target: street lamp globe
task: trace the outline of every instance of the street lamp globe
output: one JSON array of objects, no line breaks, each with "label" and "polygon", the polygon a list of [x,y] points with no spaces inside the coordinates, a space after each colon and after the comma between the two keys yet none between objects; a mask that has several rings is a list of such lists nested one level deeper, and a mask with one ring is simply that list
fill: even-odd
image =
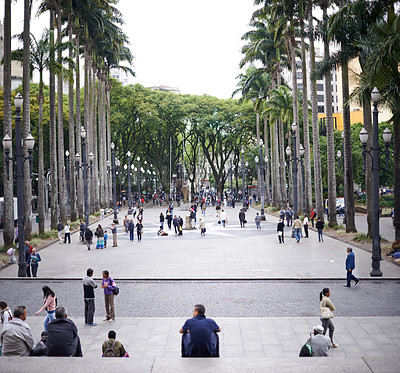
[{"label": "street lamp globe", "polygon": [[127,170],[127,168],[128,168],[126,164],[125,164],[123,168],[125,169],[123,170]]},{"label": "street lamp globe", "polygon": [[383,132],[382,137],[384,141],[385,144],[389,144],[391,140],[392,136],[392,134],[388,127],[387,126]]},{"label": "street lamp globe", "polygon": [[374,88],[371,93],[371,97],[373,102],[373,104],[377,104],[379,101],[380,97],[380,93],[378,89],[376,88],[378,87],[374,87]]},{"label": "street lamp globe", "polygon": [[241,152],[242,156],[244,153],[244,149],[242,147]]},{"label": "street lamp globe", "polygon": [[338,159],[340,159],[342,154],[341,155],[341,151],[339,149],[336,154]]},{"label": "street lamp globe", "polygon": [[255,161],[258,165],[259,159],[259,157],[257,156],[255,156]]},{"label": "street lamp globe", "polygon": [[132,171],[133,170],[135,169],[134,164],[131,165],[131,166]]},{"label": "street lamp globe", "polygon": [[65,153],[66,157],[69,157],[69,150],[66,150]]},{"label": "street lamp globe", "polygon": [[119,167],[120,167],[120,161],[118,158],[115,162],[116,166]]},{"label": "street lamp globe", "polygon": [[137,168],[137,167],[135,167],[133,168],[136,173],[138,169]]},{"label": "street lamp globe", "polygon": [[299,149],[299,154],[301,157],[304,156],[305,152],[305,150],[302,144],[300,144]]},{"label": "street lamp globe", "polygon": [[367,143],[369,134],[368,135],[368,131],[367,131],[364,126],[361,131],[359,133],[359,137],[362,144],[365,145]]},{"label": "street lamp globe", "polygon": [[106,166],[109,167],[110,167],[111,164],[110,160],[107,160],[106,162]]},{"label": "street lamp globe", "polygon": [[12,141],[11,137],[7,134],[3,137],[2,143],[4,150],[9,151],[12,149]]},{"label": "street lamp globe", "polygon": [[126,153],[127,157],[130,157],[131,156],[131,152],[129,151]]},{"label": "street lamp globe", "polygon": [[140,160],[140,156],[138,156],[137,159],[138,163]]},{"label": "street lamp globe", "polygon": [[114,142],[111,142],[110,146],[113,151],[115,147],[115,146]]},{"label": "street lamp globe", "polygon": [[269,159],[268,157],[267,154],[264,158],[264,160],[267,164]]},{"label": "street lamp globe", "polygon": [[85,139],[86,137],[86,132],[83,126],[81,128],[81,133],[80,134],[82,139]]},{"label": "street lamp globe", "polygon": [[263,146],[263,141],[261,138],[259,141],[260,146]]},{"label": "street lamp globe", "polygon": [[297,130],[297,126],[296,122],[293,122],[291,126],[293,132],[296,132]]},{"label": "street lamp globe", "polygon": [[286,150],[285,151],[287,156],[289,157],[291,154],[291,150],[290,146],[287,146]]},{"label": "street lamp globe", "polygon": [[75,155],[75,161],[78,162],[80,161],[80,155],[81,154],[77,153]]},{"label": "street lamp globe", "polygon": [[92,162],[94,161],[94,155],[91,151],[89,154],[89,161]]},{"label": "street lamp globe", "polygon": [[246,161],[245,164],[246,167],[250,166],[249,165],[248,161]]},{"label": "street lamp globe", "polygon": [[17,109],[21,109],[23,102],[23,98],[21,94],[22,93],[18,93],[15,97],[14,100],[14,104],[16,108]]},{"label": "street lamp globe", "polygon": [[33,150],[35,142],[35,140],[31,134],[30,132],[27,137],[25,139],[25,141],[24,141],[27,148],[27,150]]}]

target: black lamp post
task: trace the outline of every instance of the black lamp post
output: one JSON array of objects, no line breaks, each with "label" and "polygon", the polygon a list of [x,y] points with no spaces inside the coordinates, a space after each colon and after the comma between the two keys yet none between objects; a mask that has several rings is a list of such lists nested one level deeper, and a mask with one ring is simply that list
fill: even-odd
[{"label": "black lamp post", "polygon": [[130,160],[131,152],[129,151],[126,153],[128,162],[127,168],[128,176],[128,214],[131,214],[132,212],[132,208],[131,189],[131,180],[130,173],[131,167]]},{"label": "black lamp post", "polygon": [[2,143],[5,155],[4,159],[6,164],[6,176],[9,180],[9,162],[15,160],[16,164],[17,198],[18,203],[17,204],[18,216],[17,220],[18,232],[18,249],[19,253],[18,268],[18,277],[26,277],[25,244],[24,219],[24,206],[23,183],[24,172],[23,168],[25,161],[29,160],[30,166],[30,177],[32,177],[32,165],[33,159],[32,152],[34,147],[35,141],[30,132],[26,138],[25,137],[24,143],[28,151],[28,156],[25,158],[23,151],[21,121],[21,109],[23,102],[22,94],[18,93],[14,99],[14,103],[16,108],[15,125],[15,131],[16,151],[15,158],[9,156],[12,149],[12,140],[9,134],[6,134],[3,139]]},{"label": "black lamp post", "polygon": [[302,184],[303,188],[302,188],[303,212],[305,212],[305,182],[304,163],[304,158],[305,150],[302,144],[300,144],[299,151],[301,165],[302,173]]},{"label": "black lamp post", "polygon": [[139,206],[140,206],[141,193],[140,172],[140,156],[138,156],[137,159],[138,164],[137,169],[137,174],[138,186],[138,190]]},{"label": "black lamp post", "polygon": [[246,191],[245,173],[245,167],[244,154],[244,150],[242,147],[241,151],[242,157],[242,172],[243,190],[242,196],[243,198],[243,205],[242,207],[243,211],[247,211],[246,201],[245,194],[246,196],[245,189]]},{"label": "black lamp post", "polygon": [[66,175],[67,193],[67,199],[68,207],[70,210],[70,183],[69,166],[69,152],[67,149],[65,152],[66,159],[65,157],[66,163]]},{"label": "black lamp post", "polygon": [[372,91],[371,96],[373,103],[373,146],[369,149],[366,148],[369,134],[364,127],[362,129],[359,134],[360,140],[363,147],[363,154],[364,160],[367,153],[372,159],[372,271],[370,272],[370,276],[375,277],[383,276],[380,267],[380,260],[381,256],[380,247],[379,207],[379,172],[380,168],[379,164],[380,158],[385,153],[386,161],[386,170],[388,166],[389,148],[392,135],[387,126],[382,135],[385,145],[385,149],[383,152],[379,146],[378,125],[378,103],[381,95],[376,87]]},{"label": "black lamp post", "polygon": [[111,163],[113,182],[113,203],[114,217],[113,222],[118,225],[117,206],[117,198],[116,193],[117,195],[116,180],[116,176],[117,168],[119,165],[119,160],[116,160],[115,155],[115,145],[112,141],[111,146]]},{"label": "black lamp post", "polygon": [[81,168],[84,184],[84,202],[85,226],[88,227],[89,225],[89,213],[88,190],[88,171],[90,168],[90,174],[92,179],[92,172],[94,156],[92,152],[89,155],[89,165],[87,162],[86,151],[87,153],[86,146],[87,146],[86,139],[86,131],[82,125],[80,136],[81,134],[82,144],[81,142],[82,148],[82,164],[79,163],[80,157],[79,152],[75,156],[75,161],[78,180],[79,178],[79,171]]}]

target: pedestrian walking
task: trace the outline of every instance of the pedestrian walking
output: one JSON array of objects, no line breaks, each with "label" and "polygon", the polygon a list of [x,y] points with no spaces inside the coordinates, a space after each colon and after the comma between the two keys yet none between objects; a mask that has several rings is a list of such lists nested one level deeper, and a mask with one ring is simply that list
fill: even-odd
[{"label": "pedestrian walking", "polygon": [[80,222],[80,239],[82,243],[84,243],[85,237],[85,224],[81,219]]},{"label": "pedestrian walking", "polygon": [[141,242],[143,231],[143,226],[140,220],[138,218],[136,226],[137,232],[138,243],[139,242]]},{"label": "pedestrian walking", "polygon": [[176,215],[174,215],[173,221],[174,231],[175,229],[175,234],[179,234],[178,233],[179,220]]},{"label": "pedestrian walking", "polygon": [[117,228],[115,224],[116,223],[112,223],[111,227],[108,227],[111,231],[113,238],[113,243],[112,247],[117,247]]},{"label": "pedestrian walking", "polygon": [[222,208],[220,216],[222,223],[223,227],[225,227],[225,226],[228,222],[227,215],[226,213]]},{"label": "pedestrian walking", "polygon": [[284,223],[283,219],[279,219],[279,221],[277,225],[277,232],[279,243],[284,243]]},{"label": "pedestrian walking", "polygon": [[63,241],[62,234],[64,227],[64,226],[61,221],[60,219],[57,225],[57,229],[59,241],[60,245]]},{"label": "pedestrian walking", "polygon": [[134,240],[134,234],[135,226],[132,218],[129,222],[128,226],[128,230],[130,235],[130,241],[133,242]]},{"label": "pedestrian walking", "polygon": [[92,243],[93,237],[93,233],[88,226],[85,230],[85,236],[86,244],[89,251],[90,249]]},{"label": "pedestrian walking", "polygon": [[347,283],[344,287],[351,287],[351,280],[355,281],[355,285],[357,285],[359,281],[359,279],[354,276],[353,272],[355,268],[355,255],[352,250],[352,248],[348,247],[347,250],[348,255],[347,256],[345,264],[346,269],[347,273]]},{"label": "pedestrian walking", "polygon": [[319,242],[323,241],[323,236],[324,222],[320,219],[322,218],[318,217],[318,221],[316,222],[315,227],[317,228],[318,234],[318,238]]},{"label": "pedestrian walking", "polygon": [[183,219],[180,215],[178,218],[178,231],[179,233],[177,234],[182,236],[183,234]]},{"label": "pedestrian walking", "polygon": [[206,205],[203,201],[202,207],[201,210],[202,208],[202,213],[205,218],[206,212]]},{"label": "pedestrian walking", "polygon": [[44,303],[43,305],[35,314],[37,317],[42,311],[46,310],[47,311],[47,315],[44,321],[44,330],[47,331],[47,326],[49,322],[55,319],[55,309],[57,304],[56,297],[55,293],[47,286],[42,287]]},{"label": "pedestrian walking", "polygon": [[316,214],[314,209],[312,208],[310,213],[310,217],[312,225],[313,228],[314,226],[314,221]]},{"label": "pedestrian walking", "polygon": [[8,323],[10,321],[13,319],[12,313],[10,309],[5,301],[0,301],[0,325],[2,326],[3,330],[4,328]]},{"label": "pedestrian walking", "polygon": [[260,229],[261,231],[261,215],[260,217],[259,213],[256,213],[255,221],[256,225],[256,229]]},{"label": "pedestrian walking", "polygon": [[108,235],[107,230],[105,230],[104,233],[104,247],[105,249],[107,245]]},{"label": "pedestrian walking", "polygon": [[245,228],[245,221],[246,223],[245,217],[245,213],[242,208],[239,213],[239,219],[241,228]]},{"label": "pedestrian walking", "polygon": [[335,308],[329,297],[330,297],[330,288],[324,288],[320,294],[320,314],[322,325],[324,329],[324,336],[329,328],[329,337],[331,341],[333,349],[339,346],[333,342],[333,334],[335,329],[332,320],[333,316],[333,312]]},{"label": "pedestrian walking", "polygon": [[290,225],[291,220],[291,216],[290,212],[291,208],[289,206],[288,211],[287,209],[285,213],[286,217],[287,226],[288,228],[291,224]]},{"label": "pedestrian walking", "polygon": [[162,212],[161,211],[159,218],[160,225],[163,229],[164,225],[164,222],[165,218]]},{"label": "pedestrian walking", "polygon": [[94,323],[95,303],[95,298],[94,289],[98,287],[92,277],[94,272],[92,268],[87,268],[87,276],[83,280],[84,299],[85,307],[84,318],[85,316],[85,324],[91,326],[95,326],[98,324]]},{"label": "pedestrian walking", "polygon": [[115,321],[115,313],[114,298],[114,294],[113,290],[116,289],[116,285],[114,281],[110,276],[108,270],[104,270],[102,273],[103,277],[101,288],[104,289],[104,294],[106,314],[104,321]]},{"label": "pedestrian walking", "polygon": [[129,220],[127,216],[125,216],[123,223],[124,230],[127,235],[129,232],[128,225],[129,227]]},{"label": "pedestrian walking", "polygon": [[100,219],[103,220],[104,219],[104,215],[105,211],[104,208],[101,208],[100,211],[100,215],[101,213]]},{"label": "pedestrian walking", "polygon": [[68,238],[68,242],[69,244],[71,243],[70,234],[70,227],[68,223],[69,222],[67,222],[64,228],[64,243],[66,243]]},{"label": "pedestrian walking", "polygon": [[29,259],[29,263],[31,267],[32,275],[32,277],[37,277],[38,266],[41,259],[40,255],[37,253],[35,248],[33,248]]},{"label": "pedestrian walking", "polygon": [[171,230],[173,217],[172,212],[173,211],[169,208],[168,207],[166,214],[167,223],[169,230]]},{"label": "pedestrian walking", "polygon": [[301,225],[302,225],[301,221],[300,221],[298,216],[296,216],[296,218],[293,223],[294,236],[295,236],[297,244],[298,243],[300,242],[301,230]]},{"label": "pedestrian walking", "polygon": [[286,212],[283,207],[282,207],[279,213],[279,217],[284,223]]},{"label": "pedestrian walking", "polygon": [[103,249],[104,247],[104,231],[101,225],[99,224],[96,230],[95,234],[97,238],[96,250],[97,249]]},{"label": "pedestrian walking", "polygon": [[303,222],[304,234],[305,232],[305,238],[306,238],[310,237],[308,235],[308,219],[307,215],[304,215]]}]

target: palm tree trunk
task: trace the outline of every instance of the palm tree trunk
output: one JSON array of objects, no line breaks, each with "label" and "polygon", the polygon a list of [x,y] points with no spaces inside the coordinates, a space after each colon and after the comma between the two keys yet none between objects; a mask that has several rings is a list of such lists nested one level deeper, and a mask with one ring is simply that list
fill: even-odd
[{"label": "palm tree trunk", "polygon": [[[80,76],[80,58],[79,51],[80,41],[79,35],[76,35],[75,45],[77,49],[76,56],[76,73],[75,80],[76,110],[76,114],[75,118],[76,124],[76,145],[77,153],[80,155],[79,160],[79,164],[81,164],[81,134],[80,136],[81,128],[81,99]],[[77,181],[77,206],[79,219],[84,217],[83,206],[83,196],[84,192],[83,185],[83,179],[81,176]]]},{"label": "palm tree trunk", "polygon": [[304,37],[304,23],[302,20],[301,25],[302,28],[301,33],[301,46],[302,72],[303,90],[302,88],[303,95],[302,99],[303,119],[303,129],[304,147],[305,151],[304,156],[304,183],[303,188],[305,188],[304,194],[305,198],[304,205],[305,203],[305,213],[309,216],[311,210],[312,202],[312,183],[311,170],[310,141],[309,126],[308,103],[308,87],[307,74],[306,53],[306,49]]},{"label": "palm tree trunk", "polygon": [[[316,81],[314,77],[311,77],[310,90],[311,95],[312,111],[313,142],[314,171],[314,177],[315,197],[317,217],[318,215],[323,221],[324,217],[323,196],[322,189],[321,160],[319,134],[318,115],[316,91]],[[310,37],[310,70],[315,72],[315,51],[313,35],[313,25],[312,6],[312,2],[309,0],[308,17],[309,21]]]},{"label": "palm tree trunk", "polygon": [[343,112],[344,134],[344,163],[345,185],[344,189],[345,191],[346,215],[346,232],[357,232],[355,224],[355,209],[354,192],[353,175],[352,152],[351,134],[350,113],[349,107],[345,104],[348,100],[349,96],[349,86],[348,67],[347,62],[342,63],[342,81],[343,103]]},{"label": "palm tree trunk", "polygon": [[[58,218],[58,188],[57,165],[57,145],[56,124],[55,101],[55,75],[53,69],[50,69],[49,84],[49,117],[50,121],[49,125],[50,129],[50,164],[51,192],[50,200],[51,206],[51,228],[56,229]],[[50,4],[50,61],[51,65],[54,65],[55,58],[54,47],[54,11],[53,4]]]},{"label": "palm tree trunk", "polygon": [[[70,213],[71,221],[77,221],[76,193],[76,183],[74,166],[75,144],[75,134],[74,111],[74,95],[73,76],[69,81],[69,152],[70,156],[69,161],[69,191],[70,209]],[[69,42],[72,46],[73,41],[72,18],[72,14],[69,14],[68,25]],[[73,51],[71,45],[69,48],[69,57],[72,61],[73,57]],[[73,73],[73,66],[71,62],[69,68],[72,75]]]},{"label": "palm tree trunk", "polygon": [[[27,137],[30,132],[30,28],[31,6],[31,0],[24,0],[24,21],[23,44],[23,109],[22,132],[23,140]],[[24,217],[25,239],[30,241],[32,232],[32,222],[31,218],[32,212],[32,181],[30,175],[30,166],[29,162],[24,162],[24,169],[23,185],[24,195]],[[29,155],[24,141],[23,149],[25,158]]]},{"label": "palm tree trunk", "polygon": [[[90,135],[90,113],[89,115],[90,109],[90,81],[89,77],[90,71],[90,65],[87,35],[86,34],[84,45],[84,127],[86,131],[86,145],[87,149],[86,153],[87,157],[89,153]],[[89,188],[88,193],[88,201],[90,207],[90,200],[91,192],[89,180],[87,180]]]},{"label": "palm tree trunk", "polygon": [[280,183],[282,179],[281,174],[281,166],[279,138],[279,132],[278,121],[276,121],[273,126],[274,138],[274,155],[275,159],[274,163],[275,167],[275,174],[274,176],[276,193],[277,203],[276,207],[283,206],[283,199],[286,198],[285,191],[284,192],[285,184]]},{"label": "palm tree trunk", "polygon": [[394,152],[393,156],[394,160],[394,196],[395,194],[394,203],[394,209],[395,213],[394,218],[394,222],[393,224],[395,228],[395,240],[400,240],[400,197],[399,199],[400,193],[400,124],[399,115],[394,117],[393,126],[393,146]]},{"label": "palm tree trunk", "polygon": [[273,122],[270,116],[270,126],[269,135],[270,135],[271,153],[270,171],[271,179],[271,191],[272,203],[276,208],[279,205],[277,196],[276,185],[276,177],[277,179],[276,166],[275,149],[276,147],[274,143],[274,138],[273,134],[275,129],[273,125]]},{"label": "palm tree trunk", "polygon": [[43,234],[45,229],[45,212],[44,177],[44,163],[43,124],[43,104],[44,100],[43,91],[43,76],[42,78],[43,71],[40,71],[39,90],[39,108],[38,139],[39,143],[38,148],[38,207],[39,229],[39,234]]},{"label": "palm tree trunk", "polygon": [[[59,203],[60,209],[60,214],[63,224],[66,224],[67,220],[66,201],[66,186],[64,154],[64,134],[63,111],[63,83],[62,72],[57,73],[57,121],[58,133],[57,140],[58,162]],[[57,18],[57,43],[61,44],[62,39],[61,34],[61,7],[59,3],[57,4],[57,8],[58,6],[56,20]],[[61,64],[62,53],[58,50],[58,63]]]},{"label": "palm tree trunk", "polygon": [[280,163],[279,167],[280,177],[280,186],[279,186],[281,191],[280,195],[281,199],[281,203],[280,201],[281,206],[287,206],[288,200],[287,201],[286,184],[286,167],[285,150],[284,133],[283,124],[282,120],[278,120],[278,133],[279,139],[278,143],[279,149],[279,157]]},{"label": "palm tree trunk", "polygon": [[[332,108],[331,76],[331,71],[326,71],[324,75],[325,81],[325,100],[326,120],[327,142],[327,162],[328,184],[328,200],[329,226],[332,227],[337,225],[336,203],[336,165],[335,158],[334,135]],[[329,58],[330,54],[329,47],[329,43],[325,34],[324,41],[324,54],[325,58]],[[327,7],[323,7],[323,17],[328,22]]]},{"label": "palm tree trunk", "polygon": [[[107,90],[107,101],[106,105],[107,109],[107,158],[110,162],[111,160],[111,140],[110,111],[110,91],[111,87],[109,86]],[[111,200],[112,192],[112,187],[111,178],[109,178],[108,181],[108,197],[107,204],[109,204]]]},{"label": "palm tree trunk", "polygon": [[[3,135],[8,134],[12,139],[12,115],[11,92],[11,0],[5,0],[4,35],[4,63],[3,98],[4,102],[3,129]],[[5,177],[3,171],[4,189],[4,200],[3,223],[3,231],[4,247],[7,248],[12,246],[14,241],[14,214],[13,191],[13,162],[9,162],[9,179]],[[3,159],[3,170],[6,170],[6,163]],[[12,150],[9,155],[12,156]]]},{"label": "palm tree trunk", "polygon": [[93,177],[95,190],[94,211],[98,211],[100,208],[100,198],[99,175],[99,165],[98,142],[98,123],[97,119],[99,107],[100,92],[99,90],[101,85],[99,79],[97,79],[97,84],[99,88],[98,88],[96,92],[96,78],[95,80],[96,75],[95,70],[97,69],[93,65],[93,114],[92,118],[93,126],[93,152],[94,156],[93,169]]},{"label": "palm tree trunk", "polygon": [[269,153],[268,138],[268,119],[267,115],[264,115],[264,136],[265,152],[265,156],[266,156],[268,160],[265,164],[265,178],[266,198],[266,205],[270,205],[271,203],[270,188],[270,176],[269,178],[270,172],[270,167],[269,163],[270,159]]}]

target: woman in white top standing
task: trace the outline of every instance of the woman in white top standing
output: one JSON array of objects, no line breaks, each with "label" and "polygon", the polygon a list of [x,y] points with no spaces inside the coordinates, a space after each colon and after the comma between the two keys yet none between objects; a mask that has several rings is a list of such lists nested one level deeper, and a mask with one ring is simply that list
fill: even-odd
[{"label": "woman in white top standing", "polygon": [[68,223],[69,222],[67,222],[64,228],[64,235],[65,233],[64,239],[64,243],[66,243],[67,242],[67,238],[68,238],[68,243],[71,243],[70,234],[70,227]]},{"label": "woman in white top standing", "polygon": [[223,210],[222,209],[220,217],[222,222],[223,227],[225,227],[225,226],[228,221],[227,219],[227,215],[225,211]]}]

